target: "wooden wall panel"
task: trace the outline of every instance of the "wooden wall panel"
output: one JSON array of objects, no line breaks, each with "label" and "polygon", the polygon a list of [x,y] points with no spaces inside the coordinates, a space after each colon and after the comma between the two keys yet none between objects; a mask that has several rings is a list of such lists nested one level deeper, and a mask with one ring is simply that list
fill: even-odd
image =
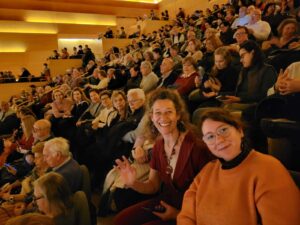
[{"label": "wooden wall panel", "polygon": [[174,19],[176,14],[178,13],[178,9],[181,8],[183,8],[187,14],[192,14],[195,10],[199,9],[204,10],[207,8],[213,8],[211,7],[215,4],[221,4],[226,3],[229,1],[227,0],[210,0],[212,1],[204,0],[199,1],[191,0],[162,0],[159,4],[159,11],[161,12],[165,10],[168,10],[171,18]]},{"label": "wooden wall panel", "polygon": [[55,34],[29,34],[9,33],[0,33],[0,40],[1,46],[10,45],[11,45],[19,43],[23,44],[27,52],[28,51],[39,51],[43,50],[56,49],[57,47],[57,35]]},{"label": "wooden wall panel", "polygon": [[48,60],[48,64],[50,69],[51,76],[54,77],[57,75],[61,74],[61,75],[65,74],[65,73],[67,69],[71,69],[72,67],[76,67],[76,68],[81,66],[82,64],[82,60],[80,59],[61,59],[57,60]]},{"label": "wooden wall panel", "polygon": [[0,100],[5,100],[7,101],[13,95],[18,95],[20,94],[22,90],[30,91],[30,85],[35,84],[33,85],[40,86],[44,85],[47,83],[45,82],[26,82],[22,83],[14,83],[0,84]]},{"label": "wooden wall panel", "polygon": [[[27,0],[0,0],[0,8],[9,9],[18,9],[37,10],[41,10],[63,12],[93,13],[100,14],[113,15],[123,17],[134,17],[141,16],[145,14],[149,14],[150,9],[158,10],[158,4],[134,3],[125,2],[117,1],[108,1],[103,3],[93,4],[85,3],[84,0],[79,3],[72,3],[68,4],[65,2],[60,1],[60,2],[39,1]],[[10,12],[9,17],[12,18],[18,18],[21,20],[22,16]],[[0,18],[3,18],[5,15],[0,14]]]},{"label": "wooden wall panel", "polygon": [[44,56],[49,56],[51,53],[51,51],[29,51],[31,52],[19,53],[0,53],[0,71],[12,71],[14,75],[20,75],[20,68],[23,67],[27,68],[31,73],[37,76],[39,76],[43,68],[43,63],[47,62],[46,57]]}]

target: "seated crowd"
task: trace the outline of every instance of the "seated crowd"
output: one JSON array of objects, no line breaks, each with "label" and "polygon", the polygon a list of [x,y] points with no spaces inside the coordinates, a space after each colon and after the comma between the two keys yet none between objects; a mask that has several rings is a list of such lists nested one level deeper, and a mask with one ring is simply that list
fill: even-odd
[{"label": "seated crowd", "polygon": [[[297,225],[300,221],[300,192],[288,170],[300,171],[299,151],[292,152],[295,163],[287,166],[268,154],[267,138],[271,129],[261,122],[267,118],[282,118],[290,123],[282,132],[277,131],[277,136],[287,138],[296,149],[299,133],[286,137],[291,122],[300,131],[300,32],[299,28],[300,12],[296,1],[284,1],[279,4],[272,1],[256,1],[252,4],[214,6],[213,11],[196,10],[191,16],[186,16],[184,10],[180,9],[173,22],[150,34],[142,35],[125,48],[114,47],[98,60],[91,56],[88,46],[83,50],[83,67],[70,69],[63,75],[59,75],[45,86],[33,87],[31,93],[23,91],[19,96],[13,96],[9,102],[1,101],[0,110],[0,177],[2,208],[6,209],[0,212],[0,224],[22,224],[30,216],[47,224],[95,224],[95,217],[116,213],[114,225],[165,224],[212,224],[225,225],[230,224]],[[101,198],[97,214],[85,184],[86,175],[82,167],[88,168],[93,190],[101,190]],[[71,57],[65,48],[61,55],[56,58]]]}]

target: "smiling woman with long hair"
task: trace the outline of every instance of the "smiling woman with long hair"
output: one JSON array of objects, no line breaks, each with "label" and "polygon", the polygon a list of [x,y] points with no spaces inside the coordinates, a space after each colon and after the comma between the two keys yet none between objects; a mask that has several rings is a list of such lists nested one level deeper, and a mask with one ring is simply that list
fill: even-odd
[{"label": "smiling woman with long hair", "polygon": [[[150,172],[148,180],[144,182],[138,181],[136,177],[136,171],[125,157],[121,160],[116,161],[120,174],[121,178],[126,186],[142,194],[158,194],[157,197],[142,202],[125,209],[118,214],[115,220],[115,225],[136,225],[147,224],[150,222],[157,224],[176,224],[176,217],[181,207],[183,194],[188,187],[197,172],[210,160],[210,156],[203,142],[194,133],[190,128],[191,127],[188,120],[188,115],[183,101],[177,91],[165,89],[157,89],[150,94],[148,100],[146,116],[148,117],[147,129],[149,134],[149,138],[157,138],[152,154],[152,158],[150,164]],[[163,210],[163,212],[156,212],[156,210]]]}]

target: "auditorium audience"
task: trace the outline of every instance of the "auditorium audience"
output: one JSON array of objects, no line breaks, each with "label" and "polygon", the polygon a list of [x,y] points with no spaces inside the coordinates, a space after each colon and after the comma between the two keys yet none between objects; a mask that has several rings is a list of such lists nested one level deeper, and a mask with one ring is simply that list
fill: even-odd
[{"label": "auditorium audience", "polygon": [[152,67],[151,63],[147,61],[143,61],[141,64],[140,69],[142,75],[142,79],[140,84],[140,88],[145,92],[145,94],[149,93],[149,92],[157,87],[158,79],[157,75],[152,71]]},{"label": "auditorium audience", "polygon": [[3,99],[0,104],[0,136],[3,135],[12,134],[13,130],[18,128],[20,123],[16,115],[15,111],[11,109],[9,104],[7,101],[3,101]]},{"label": "auditorium audience", "polygon": [[[110,204],[112,211],[127,208],[116,217],[115,224],[175,224],[176,216],[181,208],[182,196],[200,169],[210,158],[205,151],[206,147],[201,141],[199,135],[191,129],[186,116],[193,115],[201,116],[205,107],[224,107],[234,111],[242,112],[241,119],[250,125],[242,132],[242,126],[231,124],[232,117],[225,121],[208,117],[202,121],[202,130],[205,136],[206,129],[217,123],[222,123],[238,136],[237,142],[241,143],[246,135],[255,140],[254,147],[258,150],[266,146],[259,140],[265,138],[261,132],[251,128],[259,125],[259,113],[257,106],[266,99],[267,94],[274,94],[270,98],[276,97],[289,99],[288,105],[292,107],[289,119],[297,117],[299,101],[298,92],[297,66],[290,63],[299,61],[299,11],[297,1],[284,0],[280,3],[272,1],[236,1],[220,6],[214,5],[212,10],[206,10],[206,16],[200,9],[188,16],[182,8],[178,14],[177,20],[145,35],[139,20],[136,33],[131,33],[132,43],[124,48],[112,47],[100,58],[95,61],[95,56],[88,45],[78,47],[70,58],[82,58],[82,68],[70,68],[63,74],[50,74],[54,77],[48,80],[47,86],[33,87],[30,92],[24,91],[13,97],[9,104],[2,100],[0,115],[0,135],[11,136],[19,124],[15,111],[21,119],[23,136],[18,131],[17,142],[22,148],[17,148],[13,141],[5,141],[7,147],[19,149],[23,153],[52,138],[53,134],[59,137],[46,145],[44,152],[46,161],[52,169],[65,176],[73,192],[81,188],[82,176],[79,166],[74,159],[81,163],[87,164],[92,176],[92,190],[101,190],[104,179],[116,158],[129,157],[132,150],[136,154],[140,149],[138,143],[145,141],[148,128],[155,134],[150,136],[156,140],[152,156],[148,155],[150,163],[150,175],[145,172],[141,183],[139,179],[139,170],[136,178],[131,165],[137,169],[135,162],[128,162],[125,158],[117,161],[117,168],[112,170],[122,175],[116,180],[122,184],[106,203]],[[244,216],[237,216],[225,221],[219,211],[227,210],[226,204],[210,205],[215,216],[207,218],[207,214],[198,216],[198,198],[194,207],[187,202],[178,218],[179,224],[198,224],[207,219],[208,223],[222,224],[222,220],[232,224],[245,217],[256,225],[256,211],[239,210]],[[291,180],[276,161],[269,157],[260,155],[250,148],[243,146],[237,150],[238,160],[233,169],[238,168],[252,157],[271,162],[274,168],[291,184]],[[262,219],[262,224],[269,220],[269,211],[277,207],[261,207],[259,200],[255,203],[249,202],[242,193],[236,206],[232,204],[234,209],[244,204],[257,210]],[[197,197],[204,196],[210,191],[198,193],[195,189],[203,183],[205,187],[211,183],[199,181],[197,177],[191,188]],[[201,179],[212,165],[221,167],[228,164],[225,158],[208,165],[200,175]],[[284,210],[272,214],[276,215],[270,224],[280,224],[283,220]],[[191,96],[195,90],[202,95],[201,101],[194,105]],[[53,59],[69,58],[67,53],[59,55],[55,49]],[[116,37],[121,38],[127,37],[123,26]],[[6,161],[10,151],[4,151],[1,163]],[[184,111],[182,100],[189,106],[189,115]],[[51,121],[43,119],[50,107]],[[7,80],[8,75],[0,72],[0,81]],[[284,221],[293,221],[292,209],[285,215],[292,215]],[[26,107],[32,109],[38,119],[26,111]],[[177,168],[168,175],[164,172],[168,168]],[[154,200],[130,206],[147,198]],[[146,93],[149,110],[145,113]],[[274,194],[274,199],[279,199],[281,194]],[[225,112],[216,110],[219,117]],[[259,173],[258,182],[265,175]],[[28,75],[30,82],[37,79]],[[174,92],[172,88],[178,91],[182,99]],[[223,135],[217,127],[217,136]],[[86,98],[84,93],[89,93],[90,100]],[[201,110],[194,111],[200,103]],[[160,183],[164,183],[163,188],[159,191]],[[225,188],[233,188],[230,182]],[[275,73],[288,67],[285,72]],[[180,164],[188,162],[185,168]],[[272,190],[280,187],[277,183]],[[164,20],[168,14],[164,10]],[[108,28],[108,38],[112,37]],[[246,180],[254,173],[253,169]],[[28,158],[32,157],[32,153],[28,153]],[[149,169],[148,161],[144,164]],[[186,151],[193,155],[188,157]],[[198,157],[204,155],[203,161]],[[165,212],[149,212],[165,210]],[[263,56],[262,49],[267,56]]]}]

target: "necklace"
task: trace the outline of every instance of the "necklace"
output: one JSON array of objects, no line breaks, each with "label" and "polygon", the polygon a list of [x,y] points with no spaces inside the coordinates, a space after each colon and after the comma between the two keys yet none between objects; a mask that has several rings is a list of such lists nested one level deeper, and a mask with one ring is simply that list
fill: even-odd
[{"label": "necklace", "polygon": [[179,132],[176,140],[172,148],[172,151],[169,157],[168,158],[165,150],[164,153],[167,163],[166,172],[166,174],[171,175],[173,172],[173,167],[171,165],[171,161],[173,157],[176,153],[175,147],[177,144],[179,140],[180,134],[180,132]]}]

